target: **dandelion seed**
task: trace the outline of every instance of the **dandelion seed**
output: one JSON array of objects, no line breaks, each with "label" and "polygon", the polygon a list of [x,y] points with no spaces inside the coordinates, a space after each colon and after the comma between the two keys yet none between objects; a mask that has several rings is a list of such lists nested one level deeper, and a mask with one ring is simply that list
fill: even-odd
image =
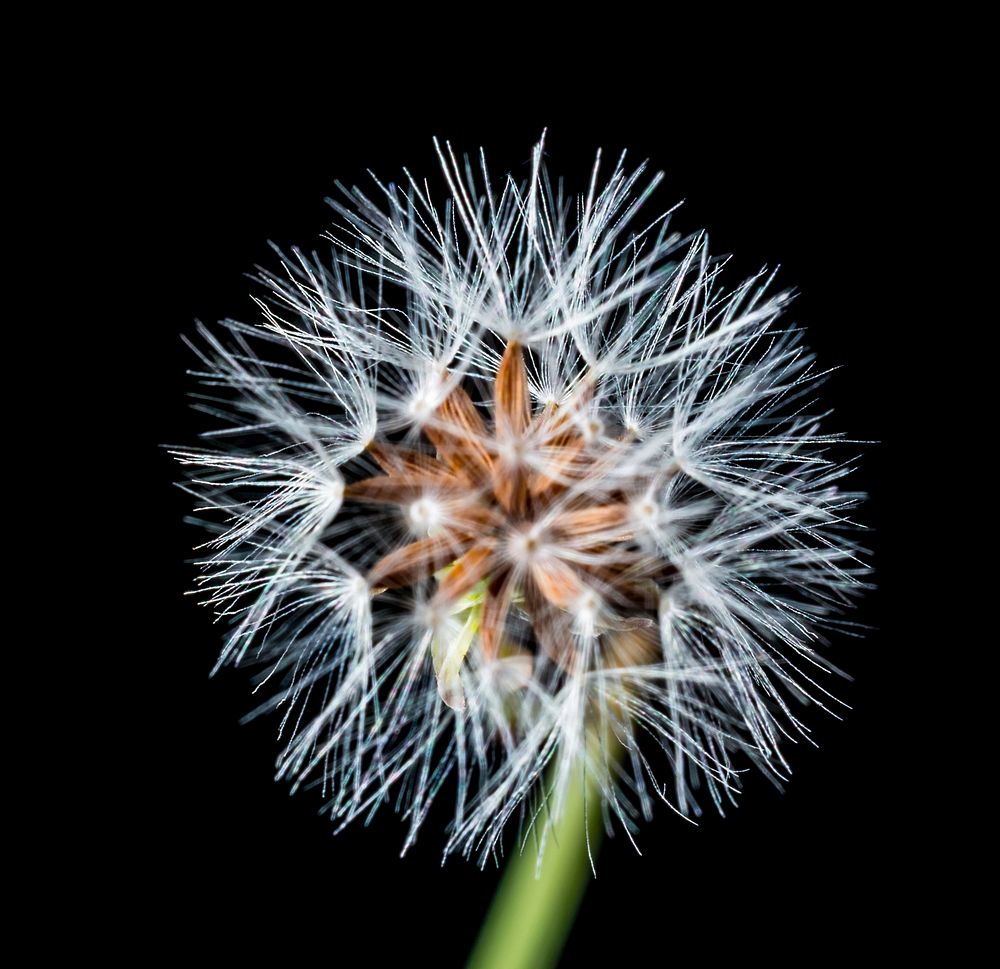
[{"label": "dandelion seed", "polygon": [[865,568],[849,514],[861,495],[838,488],[850,465],[834,453],[840,438],[821,431],[813,396],[821,377],[794,326],[775,326],[788,301],[767,272],[730,287],[704,233],[685,237],[669,229],[671,213],[642,222],[642,206],[654,185],[619,161],[605,184],[574,200],[547,177],[539,144],[528,183],[493,185],[446,149],[440,153],[452,199],[437,208],[423,183],[376,185],[375,202],[357,188],[333,205],[339,219],[329,260],[294,251],[264,274],[260,321],[201,330],[201,406],[222,423],[203,448],[178,452],[202,509],[215,515],[199,582],[207,600],[231,625],[219,663],[255,663],[261,671],[262,710],[280,710],[284,749],[277,772],[297,786],[317,781],[338,828],[390,801],[401,808],[410,846],[448,778],[457,779],[454,815],[443,849],[487,862],[512,821],[522,842],[534,827],[542,847],[573,786],[587,776],[604,815],[632,837],[659,799],[685,817],[735,802],[743,766],[752,763],[778,784],[789,773],[783,747],[808,731],[799,718],[803,700],[835,713],[838,704],[820,683],[832,670],[819,649],[864,584]]}]

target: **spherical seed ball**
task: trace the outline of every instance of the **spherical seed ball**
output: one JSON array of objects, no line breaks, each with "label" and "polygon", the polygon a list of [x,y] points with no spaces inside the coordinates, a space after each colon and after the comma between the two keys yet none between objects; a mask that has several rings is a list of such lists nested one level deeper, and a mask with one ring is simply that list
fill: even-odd
[{"label": "spherical seed ball", "polygon": [[733,286],[703,235],[670,232],[669,214],[643,219],[643,171],[616,167],[602,188],[595,179],[578,199],[553,190],[537,146],[528,182],[478,186],[447,150],[440,153],[451,199],[437,207],[422,182],[353,192],[334,206],[338,220],[329,257],[293,254],[259,280],[265,289],[258,321],[199,328],[200,373],[221,421],[203,447],[178,452],[210,528],[198,586],[231,627],[218,664],[259,663],[287,741],[278,772],[296,785],[322,776],[331,816],[340,826],[401,794],[410,845],[447,778],[457,779],[455,813],[443,849],[487,861],[510,820],[548,828],[583,774],[629,836],[659,797],[687,816],[732,798],[747,763],[780,781],[787,773],[784,742],[803,730],[798,705],[830,706],[820,645],[865,581],[848,511],[862,496],[839,488],[848,466],[834,451],[838,437],[820,429],[813,398],[820,376],[795,327],[779,321],[789,299],[764,272]]}]

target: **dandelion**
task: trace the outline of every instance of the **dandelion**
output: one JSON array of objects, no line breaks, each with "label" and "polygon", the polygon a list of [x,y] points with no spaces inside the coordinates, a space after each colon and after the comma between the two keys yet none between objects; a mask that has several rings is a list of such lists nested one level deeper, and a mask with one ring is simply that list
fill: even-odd
[{"label": "dandelion", "polygon": [[406,822],[405,851],[443,789],[456,799],[443,850],[488,863],[512,829],[518,851],[532,838],[542,859],[553,827],[585,797],[585,812],[633,838],[659,801],[686,819],[734,804],[744,766],[754,764],[779,786],[787,776],[786,744],[810,735],[799,714],[806,704],[837,714],[821,647],[865,581],[849,511],[861,496],[837,487],[851,466],[834,453],[841,437],[822,431],[814,393],[821,378],[795,327],[775,325],[790,299],[765,271],[733,287],[704,235],[671,232],[671,211],[644,222],[640,210],[659,181],[619,164],[602,184],[599,154],[585,192],[577,198],[548,177],[538,144],[527,184],[492,182],[483,157],[462,160],[437,146],[451,198],[439,208],[424,182],[375,183],[374,199],[355,188],[333,203],[332,259],[293,250],[274,273],[261,272],[260,320],[200,329],[201,405],[219,423],[202,448],[177,452],[210,525],[198,586],[229,627],[219,663],[254,663],[263,710],[279,710],[284,749],[276,772],[295,786],[317,782],[337,828],[392,802]]}]

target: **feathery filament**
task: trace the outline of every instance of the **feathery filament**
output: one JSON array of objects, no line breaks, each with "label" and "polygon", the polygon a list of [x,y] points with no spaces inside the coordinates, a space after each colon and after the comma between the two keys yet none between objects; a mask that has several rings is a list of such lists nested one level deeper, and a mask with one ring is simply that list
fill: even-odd
[{"label": "feathery filament", "polygon": [[412,177],[405,187],[377,184],[381,207],[356,189],[334,208],[342,220],[329,263],[294,251],[277,274],[264,273],[259,322],[201,329],[202,407],[221,423],[204,448],[176,452],[211,522],[198,587],[230,628],[219,664],[252,661],[261,669],[262,710],[279,709],[285,745],[277,773],[296,784],[321,782],[331,816],[342,825],[393,798],[409,824],[409,846],[448,777],[457,779],[454,815],[444,850],[487,861],[511,818],[546,833],[582,763],[601,791],[602,810],[631,836],[659,799],[685,817],[699,815],[706,800],[722,811],[739,790],[740,761],[755,764],[778,784],[787,774],[783,742],[809,735],[798,714],[803,703],[838,709],[820,681],[834,671],[819,650],[866,581],[849,511],[862,496],[837,488],[851,466],[833,455],[840,437],[821,432],[812,394],[820,378],[796,328],[774,326],[789,299],[764,272],[729,289],[702,233],[684,238],[669,230],[670,212],[637,228],[639,208],[652,190],[619,163],[602,189],[596,164],[586,196],[573,200],[549,180],[538,145],[529,182],[492,188],[487,174],[439,149],[452,197],[440,210]]}]

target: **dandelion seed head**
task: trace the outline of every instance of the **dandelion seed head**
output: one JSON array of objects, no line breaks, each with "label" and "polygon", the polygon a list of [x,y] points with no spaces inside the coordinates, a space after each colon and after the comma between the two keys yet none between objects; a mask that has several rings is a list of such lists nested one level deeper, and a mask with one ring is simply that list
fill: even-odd
[{"label": "dandelion seed head", "polygon": [[670,214],[644,217],[644,171],[619,165],[577,199],[547,176],[539,144],[527,183],[486,184],[485,175],[441,152],[450,200],[437,206],[424,182],[383,185],[336,202],[329,258],[292,252],[275,273],[262,273],[261,320],[200,329],[198,373],[217,421],[203,448],[176,452],[190,473],[187,487],[212,514],[199,583],[206,600],[230,625],[219,663],[258,664],[271,695],[260,711],[281,710],[284,741],[277,774],[298,786],[320,780],[337,828],[389,802],[399,806],[411,845],[450,777],[455,810],[443,849],[487,862],[511,828],[520,840],[555,821],[581,765],[598,786],[603,814],[632,837],[658,800],[687,817],[734,802],[747,763],[780,785],[789,773],[783,748],[803,727],[795,704],[837,705],[820,681],[834,671],[818,648],[865,585],[867,571],[850,512],[862,496],[838,487],[851,463],[836,454],[844,439],[821,429],[813,394],[821,378],[795,327],[777,323],[789,300],[766,271],[740,283],[728,280],[702,233],[686,236],[670,230]]}]

